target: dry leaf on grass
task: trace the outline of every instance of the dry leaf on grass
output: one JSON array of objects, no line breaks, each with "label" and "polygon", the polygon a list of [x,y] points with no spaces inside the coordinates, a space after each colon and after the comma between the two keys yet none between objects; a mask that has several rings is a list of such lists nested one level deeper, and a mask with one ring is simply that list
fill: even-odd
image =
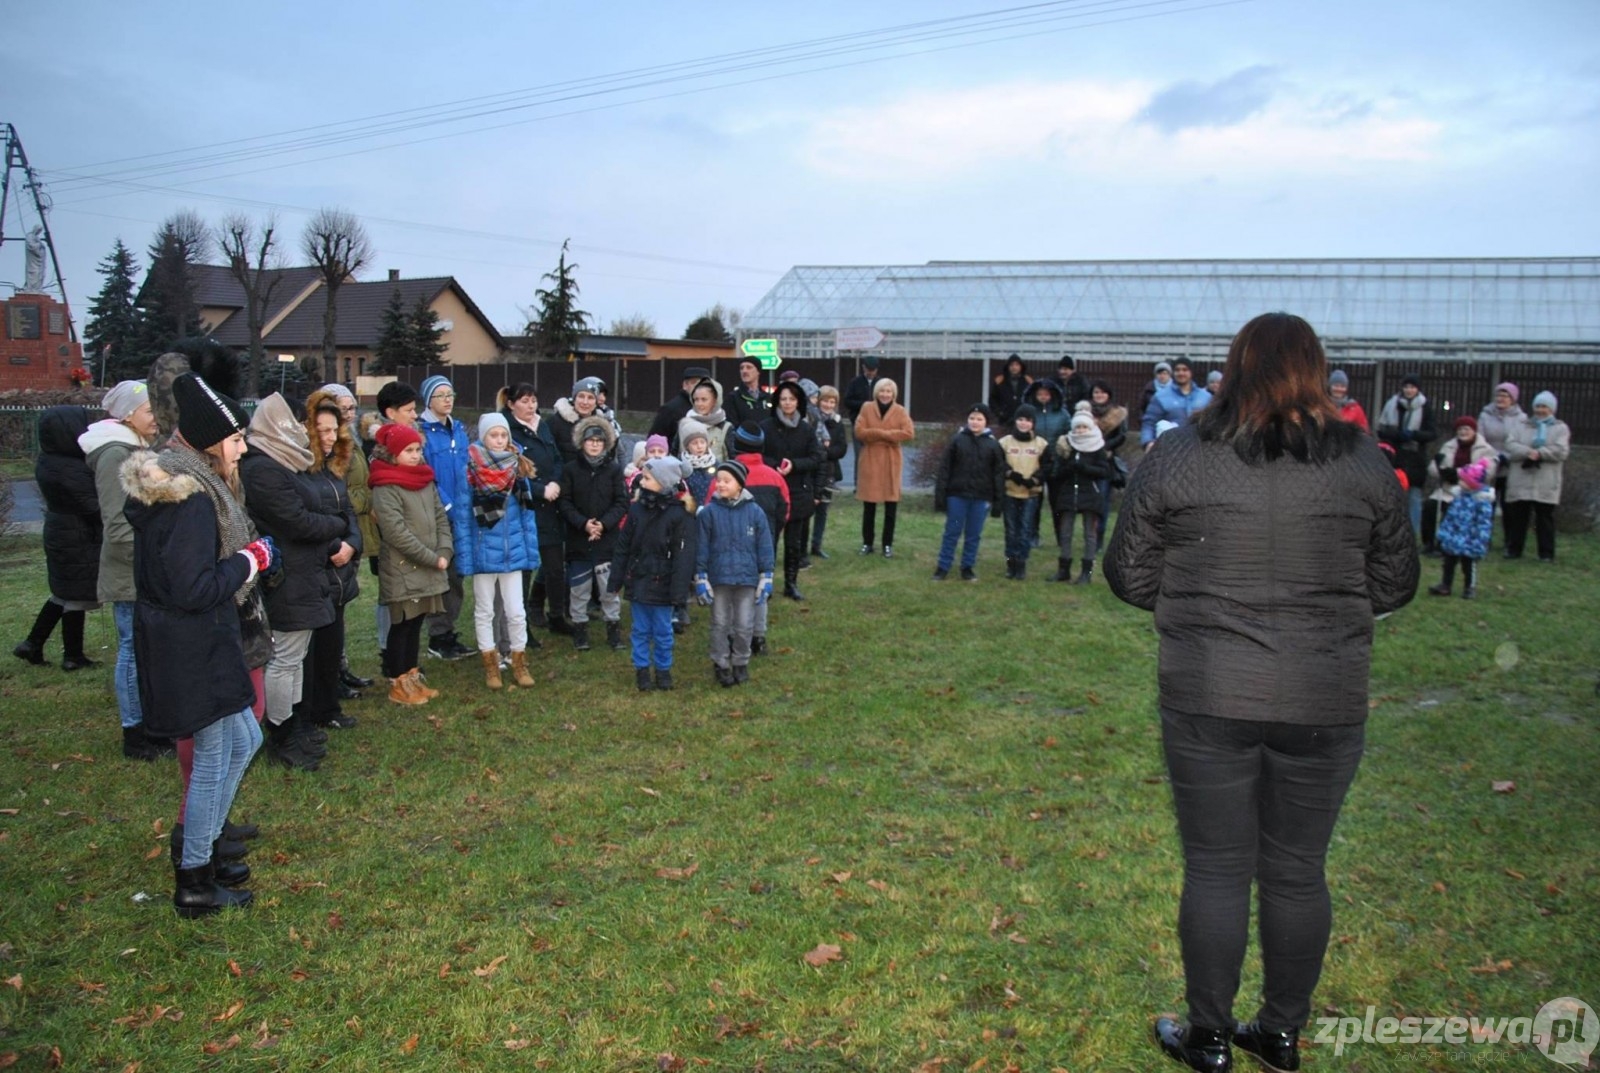
[{"label": "dry leaf on grass", "polygon": [[494,975],[502,964],[509,957],[506,955],[502,955],[494,958],[485,966],[472,969],[473,974],[481,978],[486,978]]},{"label": "dry leaf on grass", "polygon": [[1475,974],[1490,975],[1512,970],[1514,966],[1512,961],[1503,958],[1497,962],[1486,957],[1484,963],[1480,965],[1469,967],[1468,971]]},{"label": "dry leaf on grass", "polygon": [[887,893],[890,888],[886,882],[879,879],[867,880],[866,886],[882,893]]},{"label": "dry leaf on grass", "polygon": [[661,796],[659,791],[649,787],[641,786],[637,788],[642,792],[650,796],[659,798]]},{"label": "dry leaf on grass", "polygon": [[6,979],[4,983],[21,992],[23,985],[23,978],[20,974],[16,974],[11,977]]},{"label": "dry leaf on grass", "polygon": [[212,1018],[212,1023],[217,1023],[224,1022],[231,1019],[243,1010],[245,1004],[243,1000],[237,1000],[218,1016]]},{"label": "dry leaf on grass", "polygon": [[820,967],[830,962],[842,960],[842,952],[839,946],[825,943],[821,943],[803,956],[806,963],[814,967]]},{"label": "dry leaf on grass", "polygon": [[508,1050],[521,1050],[533,1045],[533,1041],[526,1039],[509,1039],[504,1041],[504,1047]]},{"label": "dry leaf on grass", "polygon": [[419,1041],[419,1034],[414,1033],[406,1039],[400,1048],[402,1052],[409,1055],[415,1051]]},{"label": "dry leaf on grass", "polygon": [[1516,785],[1514,781],[1510,780],[1497,780],[1491,782],[1491,787],[1494,792],[1500,794],[1508,794],[1513,793],[1516,789]]},{"label": "dry leaf on grass", "polygon": [[654,874],[658,878],[679,881],[686,880],[695,875],[699,867],[698,861],[685,868],[667,867],[658,868]]},{"label": "dry leaf on grass", "polygon": [[233,1034],[224,1041],[220,1042],[208,1042],[202,1045],[202,1052],[207,1055],[215,1055],[235,1048],[242,1042],[239,1034]]}]

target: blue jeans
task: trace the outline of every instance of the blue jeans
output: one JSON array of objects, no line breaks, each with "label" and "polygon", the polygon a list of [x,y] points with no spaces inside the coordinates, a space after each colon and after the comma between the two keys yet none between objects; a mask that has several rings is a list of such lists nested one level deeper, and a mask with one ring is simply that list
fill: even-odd
[{"label": "blue jeans", "polygon": [[1037,526],[1042,496],[1032,496],[1025,498],[1018,498],[1007,495],[1002,502],[1002,512],[1005,536],[1005,555],[1008,560],[1027,561],[1033,542],[1033,534]]},{"label": "blue jeans", "polygon": [[947,499],[947,516],[938,561],[938,569],[948,571],[953,563],[958,539],[963,540],[961,563],[962,569],[971,569],[976,562],[983,525],[989,514],[990,505],[987,501],[950,495]]},{"label": "blue jeans", "polygon": [[1331,904],[1325,876],[1326,854],[1340,809],[1358,768],[1364,747],[1364,725],[1307,726],[1162,713],[1162,739],[1184,859],[1184,876],[1178,923],[1191,1024],[1224,1030],[1234,1024],[1233,1006],[1248,941],[1252,881],[1256,887],[1264,1001],[1255,1017],[1269,1031],[1298,1027],[1306,1021],[1331,930]]},{"label": "blue jeans", "polygon": [[1414,535],[1422,533],[1422,516],[1424,497],[1424,488],[1413,486],[1408,491],[1409,516]]},{"label": "blue jeans", "polygon": [[133,639],[133,624],[135,603],[131,601],[114,601],[113,606],[113,617],[118,636],[118,645],[114,671],[114,686],[117,699],[122,727],[127,728],[143,724],[142,706],[139,693]]},{"label": "blue jeans", "polygon": [[630,604],[632,612],[632,625],[631,636],[633,664],[635,668],[647,668],[651,666],[651,646],[654,645],[654,664],[657,669],[666,670],[671,668],[673,663],[674,635],[672,628],[673,609],[671,605],[646,604],[635,601]]},{"label": "blue jeans", "polygon": [[262,742],[262,733],[251,708],[216,721],[194,734],[194,763],[186,799],[182,867],[188,869],[201,867],[211,860],[213,843],[218,838],[248,764]]}]

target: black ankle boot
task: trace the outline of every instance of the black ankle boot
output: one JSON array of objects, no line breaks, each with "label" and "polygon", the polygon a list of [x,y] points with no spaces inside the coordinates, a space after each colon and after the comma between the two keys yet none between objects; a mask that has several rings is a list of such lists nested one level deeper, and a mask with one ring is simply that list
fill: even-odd
[{"label": "black ankle boot", "polygon": [[652,680],[650,667],[636,667],[636,681],[637,689],[642,692],[654,690],[655,686]]},{"label": "black ankle boot", "polygon": [[1279,1031],[1262,1029],[1258,1022],[1253,1021],[1248,1024],[1236,1024],[1232,1039],[1233,1045],[1252,1056],[1264,1068],[1275,1073],[1296,1073],[1300,1068],[1300,1058],[1298,1050],[1298,1028]]},{"label": "black ankle boot", "polygon": [[1077,585],[1085,585],[1091,583],[1093,574],[1093,560],[1089,559],[1084,559],[1081,563],[1081,573],[1073,580],[1072,584]]},{"label": "black ankle boot", "polygon": [[[225,835],[212,842],[212,861],[220,866],[227,863],[241,860],[248,855],[249,849],[242,841],[230,839]],[[170,854],[175,867],[181,864],[184,836],[184,824],[180,823],[174,826],[169,841]]]},{"label": "black ankle boot", "polygon": [[1051,582],[1070,582],[1072,578],[1071,567],[1070,561],[1065,559],[1059,559],[1057,571],[1050,577],[1047,580]]},{"label": "black ankle boot", "polygon": [[613,650],[620,650],[623,646],[620,622],[612,621],[607,621],[605,625],[606,629],[607,646]]},{"label": "black ankle boot", "polygon": [[251,891],[232,890],[219,885],[213,865],[209,863],[194,869],[175,868],[174,910],[182,917],[192,919],[215,913],[225,908],[241,908],[249,905],[254,898]]},{"label": "black ankle boot", "polygon": [[1171,1018],[1161,1017],[1155,1022],[1154,1034],[1163,1051],[1170,1057],[1192,1069],[1206,1073],[1228,1073],[1231,1069],[1231,1052],[1229,1046],[1229,1032],[1182,1024]]},{"label": "black ankle boot", "polygon": [[671,690],[674,688],[671,669],[657,669],[655,672],[655,688],[658,690]]}]

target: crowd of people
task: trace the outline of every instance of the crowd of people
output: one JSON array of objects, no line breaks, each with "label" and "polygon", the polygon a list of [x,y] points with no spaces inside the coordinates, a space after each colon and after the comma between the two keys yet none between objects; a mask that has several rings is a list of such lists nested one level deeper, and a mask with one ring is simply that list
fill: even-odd
[{"label": "crowd of people", "polygon": [[[695,367],[631,449],[598,377],[581,378],[546,411],[530,383],[509,384],[474,425],[457,416],[455,389],[445,376],[384,385],[366,416],[348,387],[328,383],[297,408],[275,393],[247,413],[237,402],[236,369],[166,354],[145,381],[123,381],[104,396],[105,418],[91,423],[82,407],[55,407],[41,414],[39,467],[50,594],[16,656],[37,664],[59,624],[67,672],[95,666],[84,650],[84,614],[109,602],[118,634],[113,677],[126,757],[145,760],[177,755],[184,789],[172,846],[178,911],[190,916],[249,902],[244,840],[254,832],[227,819],[244,768],[258,748],[287,768],[315,771],[327,755],[331,732],[358,725],[344,704],[375,684],[351,670],[346,612],[366,579],[377,587],[373,628],[389,702],[420,707],[441,695],[422,670],[423,657],[481,660],[484,689],[533,686],[527,653],[558,637],[587,653],[596,617],[609,650],[629,648],[639,690],[672,690],[676,648],[695,604],[709,609],[708,653],[713,681],[730,689],[749,681],[751,660],[768,649],[772,597],[802,603],[801,576],[825,551],[828,513],[854,446],[854,495],[862,505],[861,555],[893,559],[906,446],[916,433],[897,386],[869,356],[844,391],[786,372],[768,392],[752,359],[728,388]],[[1003,518],[1007,578],[1023,581],[1048,508],[1057,552],[1052,582],[1091,583],[1114,493],[1131,479],[1121,453],[1136,420],[1144,452],[1228,400],[1235,362],[1200,385],[1185,360],[1158,363],[1136,416],[1065,356],[1055,378],[1029,379],[1019,358],[1006,363],[988,402],[973,405],[939,456],[933,501],[947,517],[932,577],[974,580],[984,522]],[[1409,527],[1443,558],[1443,580],[1428,591],[1447,596],[1459,570],[1471,598],[1497,502],[1503,509],[1506,557],[1521,556],[1531,520],[1541,560],[1555,557],[1553,515],[1571,437],[1547,391],[1523,414],[1516,384],[1500,384],[1479,418],[1459,417],[1438,449],[1437,420],[1417,378],[1406,376],[1373,425],[1407,497]],[[1337,370],[1322,381],[1326,410],[1371,444],[1366,416]],[[471,588],[471,648],[456,626]]]}]

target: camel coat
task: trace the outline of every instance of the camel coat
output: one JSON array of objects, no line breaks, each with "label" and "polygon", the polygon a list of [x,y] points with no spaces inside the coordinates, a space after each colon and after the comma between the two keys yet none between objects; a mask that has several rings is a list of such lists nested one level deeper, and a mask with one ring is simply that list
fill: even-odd
[{"label": "camel coat", "polygon": [[856,421],[855,429],[859,453],[857,472],[856,499],[869,503],[898,502],[901,498],[902,444],[911,440],[916,433],[908,411],[897,402],[891,404],[887,412],[881,415],[876,398],[864,404]]}]

